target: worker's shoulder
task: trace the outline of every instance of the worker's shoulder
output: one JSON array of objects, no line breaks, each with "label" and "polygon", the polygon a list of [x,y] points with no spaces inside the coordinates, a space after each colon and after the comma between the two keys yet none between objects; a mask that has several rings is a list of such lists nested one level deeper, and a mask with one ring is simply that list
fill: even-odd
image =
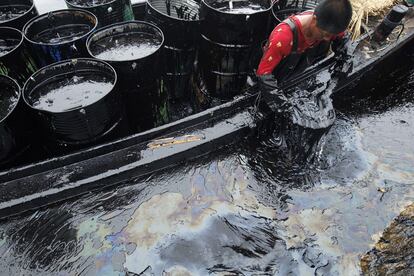
[{"label": "worker's shoulder", "polygon": [[288,44],[292,41],[293,37],[293,33],[290,27],[287,23],[283,22],[279,24],[273,29],[273,30],[270,36],[270,41],[274,43],[277,42],[275,43],[279,42],[283,44]]}]

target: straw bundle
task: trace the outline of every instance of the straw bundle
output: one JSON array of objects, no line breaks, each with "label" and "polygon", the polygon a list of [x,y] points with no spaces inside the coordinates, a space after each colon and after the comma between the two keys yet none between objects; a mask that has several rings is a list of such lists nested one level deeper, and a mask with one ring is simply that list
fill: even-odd
[{"label": "straw bundle", "polygon": [[357,38],[361,34],[360,30],[361,30],[362,23],[368,24],[369,17],[372,16],[381,15],[385,12],[392,6],[398,2],[402,2],[398,0],[350,0],[353,8],[353,15],[350,26],[350,30],[352,34],[353,39]]}]

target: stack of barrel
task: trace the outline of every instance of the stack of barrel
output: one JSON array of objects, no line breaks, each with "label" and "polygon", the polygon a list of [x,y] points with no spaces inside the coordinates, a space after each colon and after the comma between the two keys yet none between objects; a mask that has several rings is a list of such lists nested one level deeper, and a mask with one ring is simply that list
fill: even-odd
[{"label": "stack of barrel", "polygon": [[[5,0],[0,3],[0,168],[30,162],[33,155],[40,153],[47,157],[50,153],[54,156],[89,146],[140,130],[144,130],[168,122],[167,98],[161,88],[161,55],[164,42],[164,35],[160,29],[151,23],[135,21],[130,0],[66,0],[69,9],[54,11],[39,16],[32,0]],[[17,164],[13,161],[19,158],[23,161]]]},{"label": "stack of barrel", "polygon": [[273,0],[203,0],[201,8],[202,26],[200,60],[201,76],[209,93],[215,97],[222,99],[229,99],[242,92],[246,85],[247,78],[249,74],[253,74],[253,69],[257,67],[260,56],[254,54],[260,51],[261,42],[266,39],[269,24],[271,19],[270,14],[273,4]]}]

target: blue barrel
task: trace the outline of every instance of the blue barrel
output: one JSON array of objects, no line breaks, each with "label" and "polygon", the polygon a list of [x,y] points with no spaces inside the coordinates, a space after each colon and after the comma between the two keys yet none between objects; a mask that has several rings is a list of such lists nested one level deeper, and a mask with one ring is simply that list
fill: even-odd
[{"label": "blue barrel", "polygon": [[65,0],[67,7],[73,9],[73,8],[86,10],[92,13],[97,17],[98,21],[98,28],[99,28],[116,23],[127,21],[134,20],[134,16],[130,0]]},{"label": "blue barrel", "polygon": [[9,76],[17,81],[19,85],[23,86],[25,82],[36,70],[36,66],[34,61],[29,53],[24,42],[23,35],[19,30],[13,28],[7,27],[0,27],[0,74]]},{"label": "blue barrel", "polygon": [[33,116],[37,123],[40,135],[44,137],[44,141],[48,148],[75,148],[79,146],[90,145],[103,140],[115,130],[122,120],[124,106],[120,94],[116,86],[118,81],[116,72],[110,65],[102,61],[91,59],[73,59],[56,63],[42,68],[29,78],[23,89],[23,98],[34,114]]},{"label": "blue barrel", "polygon": [[21,100],[21,92],[20,87],[16,81],[6,76],[0,75],[0,155],[0,167],[3,168],[21,156],[29,147],[30,143],[29,132],[30,124],[25,117],[24,110],[24,106]]},{"label": "blue barrel", "polygon": [[141,21],[131,21],[129,22],[115,24],[102,29],[91,35],[87,42],[87,47],[90,54],[93,57],[107,62],[113,66],[117,72],[120,80],[119,86],[126,99],[128,118],[131,124],[131,128],[136,131],[141,131],[167,123],[169,118],[167,102],[168,98],[160,83],[162,74],[162,48],[164,44],[164,37],[162,31],[153,24]]},{"label": "blue barrel", "polygon": [[47,13],[34,18],[25,25],[23,31],[24,36],[31,53],[40,68],[53,63],[72,58],[87,57],[86,42],[87,37],[97,28],[97,18],[90,12],[78,9],[72,9],[70,10],[60,10]]},{"label": "blue barrel", "polygon": [[151,22],[160,27],[165,36],[165,44],[164,48],[165,56],[165,62],[164,87],[168,94],[171,100],[189,100],[191,95],[191,82],[195,69],[194,65],[196,61],[200,35],[200,26],[201,24],[199,15],[200,5],[198,1],[188,0],[184,1],[178,0],[147,0],[147,4],[145,20]]},{"label": "blue barrel", "polygon": [[38,13],[33,0],[2,0],[0,3],[0,27],[6,26],[11,27],[22,30],[25,24],[30,20],[38,15]]}]

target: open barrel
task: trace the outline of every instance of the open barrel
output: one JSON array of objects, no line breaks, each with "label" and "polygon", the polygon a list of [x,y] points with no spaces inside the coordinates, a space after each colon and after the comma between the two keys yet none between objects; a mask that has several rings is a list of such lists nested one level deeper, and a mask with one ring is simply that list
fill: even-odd
[{"label": "open barrel", "polygon": [[86,10],[92,13],[97,17],[98,21],[98,28],[99,28],[116,23],[127,21],[134,20],[134,16],[130,0],[65,0],[66,4],[69,8],[73,8]]},{"label": "open barrel", "polygon": [[164,43],[164,37],[162,31],[157,27],[150,23],[139,21],[131,21],[129,22],[115,24],[99,30],[90,37],[87,42],[87,47],[90,54],[93,57],[107,62],[113,66],[117,72],[120,80],[119,85],[122,92],[126,99],[127,107],[127,114],[133,130],[145,130],[168,122],[168,98],[160,83],[162,71],[162,47]]},{"label": "open barrel", "polygon": [[209,94],[220,99],[228,100],[234,96],[240,94],[246,86],[247,76],[253,73],[253,69],[258,65],[258,58],[254,53],[259,51],[261,43],[267,36],[267,30],[271,19],[270,14],[273,4],[272,0],[203,0],[200,15],[203,19],[202,24],[202,33],[200,57],[200,74],[205,83]]},{"label": "open barrel", "polygon": [[23,35],[19,30],[13,28],[7,27],[0,27],[0,74],[9,76],[17,81],[19,85],[23,86],[25,82],[36,70],[36,66],[34,61],[25,46]]},{"label": "open barrel", "polygon": [[24,36],[32,55],[40,68],[53,63],[72,58],[87,57],[86,42],[87,37],[97,28],[97,18],[90,12],[78,9],[72,9],[68,10],[60,10],[47,13],[34,18],[26,24],[23,30]]},{"label": "open barrel", "polygon": [[74,59],[60,62],[42,68],[29,78],[23,89],[23,98],[34,114],[33,116],[37,123],[41,135],[46,143],[46,147],[57,150],[66,148],[75,149],[85,145],[90,145],[103,140],[111,134],[121,122],[123,113],[122,99],[116,87],[117,77],[115,70],[108,64],[102,61],[91,59]]},{"label": "open barrel", "polygon": [[151,22],[160,27],[165,36],[165,44],[164,48],[165,58],[165,65],[164,84],[169,96],[173,101],[182,99],[188,100],[191,94],[191,82],[194,71],[194,65],[196,61],[200,35],[200,19],[199,15],[200,5],[198,1],[188,0],[184,1],[180,0],[172,0],[168,1],[162,0],[147,0],[147,6],[145,20]]},{"label": "open barrel", "polygon": [[22,30],[25,24],[30,20],[38,15],[38,13],[33,0],[2,0],[0,3],[0,27],[6,26],[11,27]]}]

